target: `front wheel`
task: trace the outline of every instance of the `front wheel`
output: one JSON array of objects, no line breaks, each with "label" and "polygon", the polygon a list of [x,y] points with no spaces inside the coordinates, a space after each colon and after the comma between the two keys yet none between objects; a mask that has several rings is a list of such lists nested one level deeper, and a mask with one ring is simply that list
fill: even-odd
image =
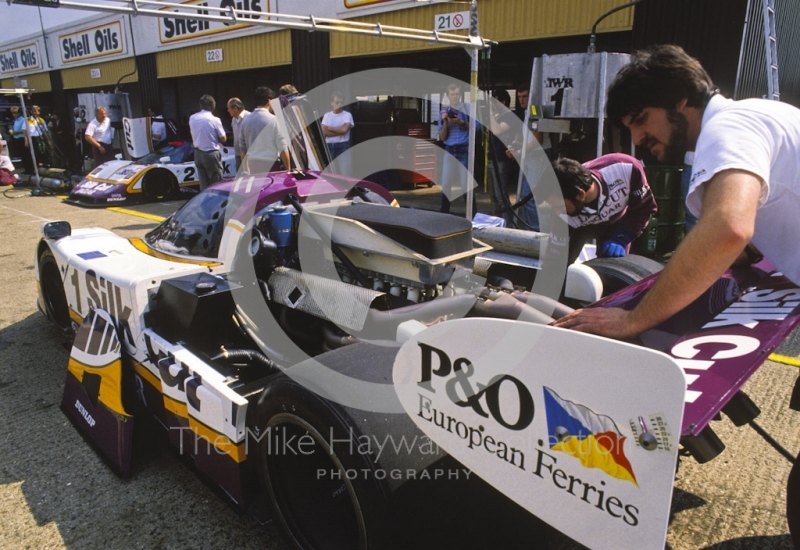
[{"label": "front wheel", "polygon": [[305,550],[367,549],[386,548],[386,519],[388,515],[388,493],[379,471],[366,453],[359,453],[359,434],[340,407],[316,395],[289,379],[280,379],[266,388],[259,401],[257,415],[257,428],[260,434],[257,455],[258,467],[270,499],[284,530],[295,547]]},{"label": "front wheel", "polygon": [[178,196],[178,185],[176,177],[170,171],[163,168],[156,168],[148,171],[144,176],[142,184],[142,192],[147,199],[152,201],[165,199]]},{"label": "front wheel", "polygon": [[39,257],[39,278],[46,314],[64,332],[72,332],[72,322],[70,316],[69,309],[58,265],[50,248],[44,248]]}]

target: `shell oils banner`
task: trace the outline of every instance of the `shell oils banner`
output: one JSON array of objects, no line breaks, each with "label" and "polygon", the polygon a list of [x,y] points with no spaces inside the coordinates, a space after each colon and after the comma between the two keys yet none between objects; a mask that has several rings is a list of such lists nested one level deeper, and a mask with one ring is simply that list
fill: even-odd
[{"label": "shell oils banner", "polygon": [[36,43],[31,43],[0,51],[0,74],[7,75],[42,69],[42,61],[40,56],[38,47]]},{"label": "shell oils banner", "polygon": [[66,64],[124,53],[125,49],[125,43],[122,26],[119,20],[111,23],[95,26],[64,35],[58,35],[58,45],[62,63]]}]

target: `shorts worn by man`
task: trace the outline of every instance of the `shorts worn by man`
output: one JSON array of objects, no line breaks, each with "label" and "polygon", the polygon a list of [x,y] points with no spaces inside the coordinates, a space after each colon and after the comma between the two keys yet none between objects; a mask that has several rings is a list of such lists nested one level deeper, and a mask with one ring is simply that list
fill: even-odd
[{"label": "shorts worn by man", "polygon": [[265,173],[281,169],[281,163],[285,169],[290,169],[290,160],[287,143],[280,131],[277,119],[268,109],[269,101],[273,95],[272,91],[267,87],[260,87],[255,90],[254,98],[256,106],[253,112],[245,118],[241,125],[242,149],[244,156],[244,167],[250,174]]},{"label": "shorts worn by man", "polygon": [[212,114],[216,104],[214,98],[206,93],[199,100],[201,111],[192,115],[189,120],[191,134],[195,151],[194,158],[198,173],[198,177],[201,191],[222,179],[223,169],[220,150],[226,139],[226,134],[220,119]]},{"label": "shorts worn by man", "polygon": [[636,159],[628,155],[617,153],[605,155],[583,164],[571,159],[562,158],[552,164],[564,199],[569,229],[569,263],[574,262],[586,242],[593,238],[597,240],[597,256],[602,257],[622,257],[629,251],[630,245],[646,228],[652,215],[657,211],[657,204],[647,182],[642,164]]},{"label": "shorts worn by man", "polygon": [[103,107],[96,108],[96,116],[87,126],[85,133],[85,139],[92,147],[92,154],[95,167],[114,159],[114,151],[112,147],[112,142],[114,135],[114,130],[107,115],[107,110]]}]

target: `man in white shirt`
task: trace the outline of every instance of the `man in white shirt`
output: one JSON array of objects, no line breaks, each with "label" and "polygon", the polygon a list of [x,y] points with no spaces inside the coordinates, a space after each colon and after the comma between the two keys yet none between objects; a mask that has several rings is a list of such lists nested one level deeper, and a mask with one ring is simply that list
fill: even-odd
[{"label": "man in white shirt", "polygon": [[103,107],[96,108],[96,116],[87,126],[85,133],[86,141],[91,144],[94,166],[97,167],[106,162],[114,159],[114,151],[111,144],[114,136],[114,130],[107,115],[107,110]]},{"label": "man in white shirt", "polygon": [[[633,310],[597,307],[579,310],[556,321],[556,326],[618,338],[630,338],[658,325],[688,306],[712,285],[734,263],[756,263],[764,255],[785,277],[800,285],[800,248],[798,244],[800,195],[800,109],[788,104],[764,99],[729,100],[719,95],[709,76],[697,60],[686,54],[680,47],[667,45],[636,53],[633,61],[621,69],[608,91],[606,111],[612,122],[620,123],[630,129],[633,143],[648,148],[660,161],[671,164],[681,163],[687,151],[694,151],[686,207],[698,217],[698,222],[676,250],[658,279]],[[800,459],[795,462],[787,486],[787,520],[795,546],[800,547]],[[796,382],[794,398],[798,396],[800,386]]]},{"label": "man in white shirt", "polygon": [[[331,105],[333,110],[324,114],[321,125],[331,157],[332,161],[349,149],[350,145],[350,130],[354,125],[354,121],[351,113],[343,109],[344,102],[344,98],[342,94],[338,92],[333,92],[331,99]],[[348,175],[350,171],[350,162],[344,163],[340,160],[341,167],[340,172],[343,174]]]},{"label": "man in white shirt", "polygon": [[231,117],[231,122],[233,134],[236,165],[236,171],[238,172],[241,166],[244,155],[241,131],[241,127],[244,120],[250,113],[245,107],[242,101],[236,97],[228,99],[227,108],[228,112]]},{"label": "man in white shirt", "polygon": [[197,168],[201,191],[222,179],[223,170],[220,150],[226,139],[226,134],[220,119],[212,114],[216,104],[214,98],[206,93],[199,100],[201,111],[192,115],[189,120],[191,134],[195,151],[194,156],[195,164]]},{"label": "man in white shirt", "polygon": [[676,46],[660,46],[636,54],[636,58],[619,73],[609,89],[606,110],[610,119],[629,128],[635,144],[647,147],[663,163],[680,164],[688,150],[694,150],[693,173],[686,202],[688,208],[699,217],[699,221],[677,249],[656,283],[635,309],[628,311],[615,308],[591,308],[577,311],[557,321],[555,325],[617,338],[630,338],[652,328],[686,307],[711,286],[735,262],[756,261],[762,253],[789,279],[800,285],[800,255],[796,237],[800,229],[797,212],[800,207],[800,110],[788,104],[762,99],[730,100],[719,95],[709,76],[698,61]]},{"label": "man in white shirt", "polygon": [[285,170],[291,167],[287,143],[279,128],[277,118],[268,109],[269,100],[273,97],[272,91],[267,87],[263,86],[256,89],[254,96],[256,109],[243,120],[241,129],[245,168],[250,174],[267,173],[281,169],[281,162]]}]

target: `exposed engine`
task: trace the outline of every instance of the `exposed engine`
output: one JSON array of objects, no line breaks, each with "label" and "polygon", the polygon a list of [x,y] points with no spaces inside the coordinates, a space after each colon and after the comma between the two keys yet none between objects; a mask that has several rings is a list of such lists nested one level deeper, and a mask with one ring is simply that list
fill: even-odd
[{"label": "exposed engine", "polygon": [[[335,204],[303,205],[290,197],[289,204],[275,203],[255,215],[243,238],[231,273],[226,278],[204,273],[164,281],[159,290],[151,319],[171,341],[180,341],[220,365],[275,363],[286,366],[299,362],[298,347],[306,357],[364,340],[401,341],[428,326],[445,320],[474,316],[491,317],[545,323],[572,310],[554,300],[527,292],[504,278],[487,281],[478,256],[493,249],[474,237],[470,221],[450,215],[354,201]],[[264,362],[242,360],[245,353],[264,353]],[[243,381],[249,377],[245,371],[226,373]]]},{"label": "exposed engine", "polygon": [[250,253],[255,259],[258,277],[270,281],[271,286],[281,286],[280,281],[287,276],[286,270],[278,270],[267,277],[265,271],[280,267],[303,271],[303,277],[316,276],[333,278],[332,267],[336,270],[334,283],[343,282],[414,303],[429,301],[437,297],[458,292],[455,282],[472,273],[476,256],[492,248],[472,238],[471,224],[468,220],[423,210],[400,209],[382,205],[354,202],[349,204],[325,205],[304,208],[300,217],[296,207],[279,205],[270,208],[256,221]]}]

